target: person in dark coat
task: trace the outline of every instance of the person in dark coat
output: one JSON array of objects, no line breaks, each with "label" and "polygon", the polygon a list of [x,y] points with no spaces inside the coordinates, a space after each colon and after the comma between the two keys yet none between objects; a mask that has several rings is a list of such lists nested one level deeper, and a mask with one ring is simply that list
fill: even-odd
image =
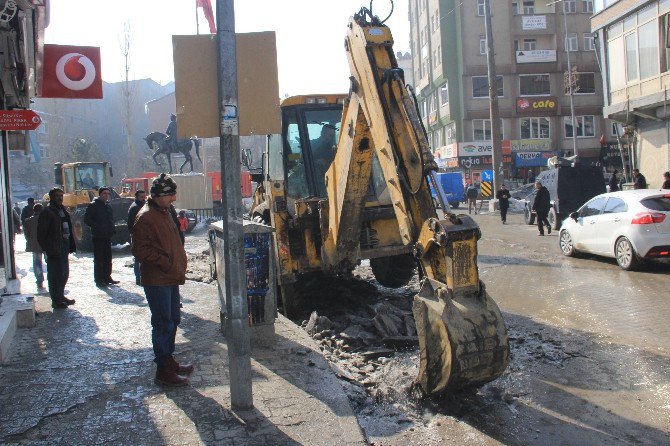
[{"label": "person in dark coat", "polygon": [[511,197],[510,192],[507,188],[505,184],[501,184],[501,189],[496,192],[496,199],[498,199],[500,211],[501,219],[502,223],[506,225],[506,218],[509,207],[509,198]]},{"label": "person in dark coat", "polygon": [[69,254],[76,252],[76,246],[72,231],[72,224],[69,213],[63,206],[63,190],[59,188],[54,188],[49,191],[49,205],[40,212],[37,227],[37,240],[47,258],[47,281],[53,308],[64,308],[75,303],[74,299],[65,298],[64,290],[69,277]]},{"label": "person in dark coat", "polygon": [[664,179],[664,181],[662,185],[662,189],[670,189],[670,172],[665,171],[663,175]]},{"label": "person in dark coat", "polygon": [[[136,217],[139,211],[144,205],[146,201],[146,192],[143,190],[137,190],[135,193],[135,201],[129,206],[127,224],[130,235],[132,231],[135,221]],[[136,280],[136,285],[141,285],[140,278],[140,268],[138,260],[134,256],[134,272]],[[132,245],[132,235],[131,237],[131,247]]]},{"label": "person in dark coat", "polygon": [[44,280],[43,267],[43,253],[41,248],[37,239],[37,230],[39,215],[43,209],[42,204],[38,203],[34,205],[34,214],[26,219],[23,224],[24,230],[24,235],[26,239],[26,252],[32,253],[33,259],[33,272],[35,276],[38,290],[42,290],[44,288],[43,284]]},{"label": "person in dark coat", "polygon": [[620,190],[617,176],[618,172],[618,170],[614,170],[611,177],[609,181],[609,192],[615,192]]},{"label": "person in dark coat", "polygon": [[634,183],[633,188],[636,189],[647,189],[647,185],[646,178],[640,173],[639,169],[634,169],[633,172],[633,177]]},{"label": "person in dark coat", "polygon": [[106,187],[101,187],[98,191],[99,196],[94,199],[88,206],[84,216],[84,223],[90,226],[92,235],[93,244],[94,266],[94,278],[96,286],[101,287],[113,284],[120,283],[111,277],[112,267],[111,239],[116,232],[114,222],[113,211],[111,207],[108,203],[111,195],[110,189]]},{"label": "person in dark coat", "polygon": [[27,199],[27,204],[22,210],[20,216],[21,224],[24,225],[26,220],[32,216],[34,215],[34,204],[35,206],[34,197],[33,199],[32,197]]},{"label": "person in dark coat", "polygon": [[549,190],[542,185],[540,181],[535,182],[536,195],[532,207],[532,211],[536,214],[537,224],[539,232],[539,236],[544,236],[544,226],[547,227],[548,234],[551,234],[551,227],[547,219],[549,211],[551,207]]},{"label": "person in dark coat", "polygon": [[471,183],[466,190],[466,198],[468,202],[468,211],[470,215],[474,206],[474,213],[477,214],[476,201],[479,194],[479,191],[477,187],[474,183]]}]

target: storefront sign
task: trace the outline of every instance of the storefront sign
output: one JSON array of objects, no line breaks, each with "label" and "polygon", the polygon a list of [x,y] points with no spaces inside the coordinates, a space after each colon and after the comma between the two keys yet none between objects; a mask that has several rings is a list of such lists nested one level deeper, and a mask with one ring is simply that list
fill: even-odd
[{"label": "storefront sign", "polygon": [[552,62],[556,62],[556,50],[531,50],[527,51],[516,51],[516,63],[535,63]]},{"label": "storefront sign", "polygon": [[468,157],[488,155],[492,155],[492,145],[491,141],[476,141],[472,142],[466,142],[458,143],[458,157]]},{"label": "storefront sign", "polygon": [[444,158],[456,158],[458,155],[458,150],[457,143],[453,143],[442,147],[442,151],[441,151],[443,159]]},{"label": "storefront sign", "polygon": [[447,168],[451,168],[458,167],[459,163],[458,164],[458,159],[459,158],[456,157],[452,158],[441,158],[436,160],[438,167],[442,169]]},{"label": "storefront sign", "polygon": [[531,15],[529,16],[522,16],[522,30],[543,30],[547,28],[546,15]]},{"label": "storefront sign", "polygon": [[523,139],[521,140],[503,140],[502,145],[504,154],[508,148],[512,152],[524,152],[543,151],[541,152],[551,151],[551,139]]},{"label": "storefront sign", "polygon": [[515,167],[531,167],[546,166],[548,159],[556,155],[556,152],[522,152],[518,153],[515,153]]},{"label": "storefront sign", "polygon": [[478,169],[487,168],[491,166],[492,162],[492,156],[459,156],[459,163],[463,168],[468,169]]},{"label": "storefront sign", "polygon": [[558,107],[558,100],[554,97],[538,97],[536,98],[517,98],[516,105],[517,113],[522,114],[530,114],[536,112],[555,112]]}]

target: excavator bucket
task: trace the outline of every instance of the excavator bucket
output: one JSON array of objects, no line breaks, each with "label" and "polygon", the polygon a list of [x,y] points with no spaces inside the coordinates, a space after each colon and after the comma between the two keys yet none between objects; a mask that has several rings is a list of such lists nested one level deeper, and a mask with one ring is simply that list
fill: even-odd
[{"label": "excavator bucket", "polygon": [[503,373],[509,363],[509,349],[507,331],[499,308],[487,293],[484,284],[478,279],[477,262],[477,240],[480,235],[478,226],[469,216],[452,216],[450,220],[440,221],[431,218],[422,229],[416,252],[427,274],[419,293],[414,297],[413,310],[419,340],[420,354],[420,364],[417,382],[426,394],[433,395],[466,387],[480,385],[496,378]]}]

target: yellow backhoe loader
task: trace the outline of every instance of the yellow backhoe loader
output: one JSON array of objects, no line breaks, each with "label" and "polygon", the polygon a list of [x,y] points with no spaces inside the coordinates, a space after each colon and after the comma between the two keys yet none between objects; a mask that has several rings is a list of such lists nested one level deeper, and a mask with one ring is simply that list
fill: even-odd
[{"label": "yellow backhoe loader", "polygon": [[397,287],[408,283],[418,266],[423,281],[413,304],[420,348],[420,370],[417,382],[428,395],[492,381],[505,370],[509,360],[509,349],[506,328],[499,309],[479,279],[477,263],[477,242],[481,235],[478,225],[467,216],[446,213],[444,221],[439,219],[429,188],[429,180],[435,186],[432,172],[437,170],[411,88],[407,87],[394,55],[392,35],[388,27],[364,7],[349,23],[345,43],[351,74],[350,94],[288,97],[281,103],[282,135],[269,135],[262,175],[255,176],[260,182],[255,194],[251,215],[274,226],[278,269],[277,274],[284,310],[290,313],[295,303],[293,285],[302,277],[316,270],[335,275],[349,272],[363,259],[368,259],[377,280],[383,285]]}]

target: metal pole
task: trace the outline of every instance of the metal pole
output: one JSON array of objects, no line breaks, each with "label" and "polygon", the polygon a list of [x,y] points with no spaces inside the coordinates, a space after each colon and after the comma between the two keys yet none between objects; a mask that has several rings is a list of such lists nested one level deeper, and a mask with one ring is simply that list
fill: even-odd
[{"label": "metal pole", "polygon": [[489,90],[490,112],[492,144],[493,197],[495,197],[495,192],[499,190],[502,184],[503,180],[502,176],[503,172],[503,162],[500,132],[500,120],[497,87],[497,81],[495,61],[495,56],[493,46],[493,39],[491,19],[490,0],[485,0],[485,20],[486,34],[487,56],[487,63]]},{"label": "metal pole", "polygon": [[231,402],[234,409],[246,410],[253,407],[251,362],[250,364],[250,335],[248,321],[248,308],[246,296],[246,276],[244,271],[243,244],[243,216],[240,183],[240,155],[237,107],[238,101],[234,0],[217,0],[217,39],[218,45],[217,70],[219,87],[218,92],[220,119],[220,151],[223,213],[224,255],[226,310],[226,332],[229,359]]},{"label": "metal pole", "polygon": [[573,94],[573,86],[572,71],[570,55],[570,48],[568,48],[567,16],[565,10],[565,6],[562,0],[560,0],[563,9],[564,29],[564,33],[565,39],[564,43],[567,57],[568,73],[569,98],[570,102],[571,116],[572,131],[573,151],[575,156],[578,156],[577,141],[577,129],[576,127]]}]

